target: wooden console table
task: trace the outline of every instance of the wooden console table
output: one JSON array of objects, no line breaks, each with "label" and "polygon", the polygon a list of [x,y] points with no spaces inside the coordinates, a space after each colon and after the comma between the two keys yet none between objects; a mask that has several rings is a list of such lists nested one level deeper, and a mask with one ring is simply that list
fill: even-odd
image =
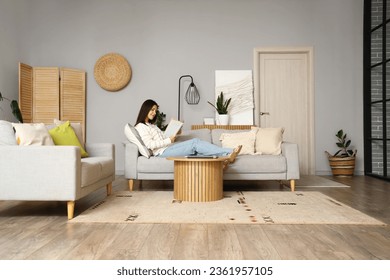
[{"label": "wooden console table", "polygon": [[168,157],[167,160],[174,160],[174,199],[178,200],[194,202],[206,202],[219,200],[223,198],[223,162],[229,157],[207,158],[196,158],[174,157]]},{"label": "wooden console table", "polygon": [[202,124],[198,125],[192,125],[191,128],[192,130],[203,129],[205,128],[210,129],[218,129],[237,130],[249,130],[255,125],[207,125]]}]

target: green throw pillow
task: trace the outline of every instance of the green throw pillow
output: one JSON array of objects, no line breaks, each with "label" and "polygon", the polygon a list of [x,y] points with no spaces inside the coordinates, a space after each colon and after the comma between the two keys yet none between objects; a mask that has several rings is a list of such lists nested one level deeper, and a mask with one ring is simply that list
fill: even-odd
[{"label": "green throw pillow", "polygon": [[88,153],[84,150],[72,127],[71,126],[69,121],[68,121],[50,130],[49,129],[49,134],[50,134],[55,144],[55,145],[76,146],[80,147],[81,151],[81,157],[87,157]]}]

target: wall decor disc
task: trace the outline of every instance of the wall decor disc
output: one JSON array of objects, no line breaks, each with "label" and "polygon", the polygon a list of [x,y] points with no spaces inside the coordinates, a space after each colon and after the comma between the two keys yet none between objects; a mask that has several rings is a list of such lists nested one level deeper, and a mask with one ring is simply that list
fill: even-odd
[{"label": "wall decor disc", "polygon": [[125,87],[129,83],[131,78],[132,72],[131,68],[127,60],[122,55],[115,53],[109,53],[99,58],[96,63],[94,69],[94,76],[96,81],[100,87],[108,91],[118,91]]}]

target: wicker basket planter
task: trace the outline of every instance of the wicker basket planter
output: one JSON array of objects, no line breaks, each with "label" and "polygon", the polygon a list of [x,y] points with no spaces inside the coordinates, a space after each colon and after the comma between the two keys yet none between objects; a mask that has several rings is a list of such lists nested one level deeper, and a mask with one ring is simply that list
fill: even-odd
[{"label": "wicker basket planter", "polygon": [[329,163],[332,171],[333,176],[344,177],[349,177],[353,176],[355,167],[355,156],[349,157],[332,156],[330,153],[326,152],[328,156]]}]

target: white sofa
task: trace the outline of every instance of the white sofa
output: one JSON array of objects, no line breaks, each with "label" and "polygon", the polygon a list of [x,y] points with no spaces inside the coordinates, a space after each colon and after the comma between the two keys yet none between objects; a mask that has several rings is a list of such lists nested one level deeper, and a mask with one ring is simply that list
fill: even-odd
[{"label": "white sofa", "polygon": [[9,145],[3,142],[0,146],[0,200],[45,201],[67,201],[68,219],[73,219],[74,213],[75,201],[102,187],[106,187],[108,196],[111,192],[112,184],[115,178],[115,148],[114,144],[105,143],[93,144],[86,143],[85,148],[90,156],[81,159],[80,148],[75,146],[29,146]]},{"label": "white sofa", "polygon": [[[229,165],[224,172],[224,180],[288,180],[292,191],[295,191],[295,180],[300,178],[298,154],[298,146],[294,143],[282,142],[281,147],[281,154],[277,155],[239,155],[234,164]],[[132,190],[134,185],[134,180],[174,180],[174,165],[173,161],[158,157],[153,157],[148,158],[140,154],[138,146],[130,141],[125,141],[125,178],[129,180],[129,189]],[[211,142],[217,145],[221,145],[219,138],[222,133],[236,133],[241,131],[217,129],[212,130],[206,129],[186,131],[176,141],[184,141],[191,138],[197,138]]]}]

